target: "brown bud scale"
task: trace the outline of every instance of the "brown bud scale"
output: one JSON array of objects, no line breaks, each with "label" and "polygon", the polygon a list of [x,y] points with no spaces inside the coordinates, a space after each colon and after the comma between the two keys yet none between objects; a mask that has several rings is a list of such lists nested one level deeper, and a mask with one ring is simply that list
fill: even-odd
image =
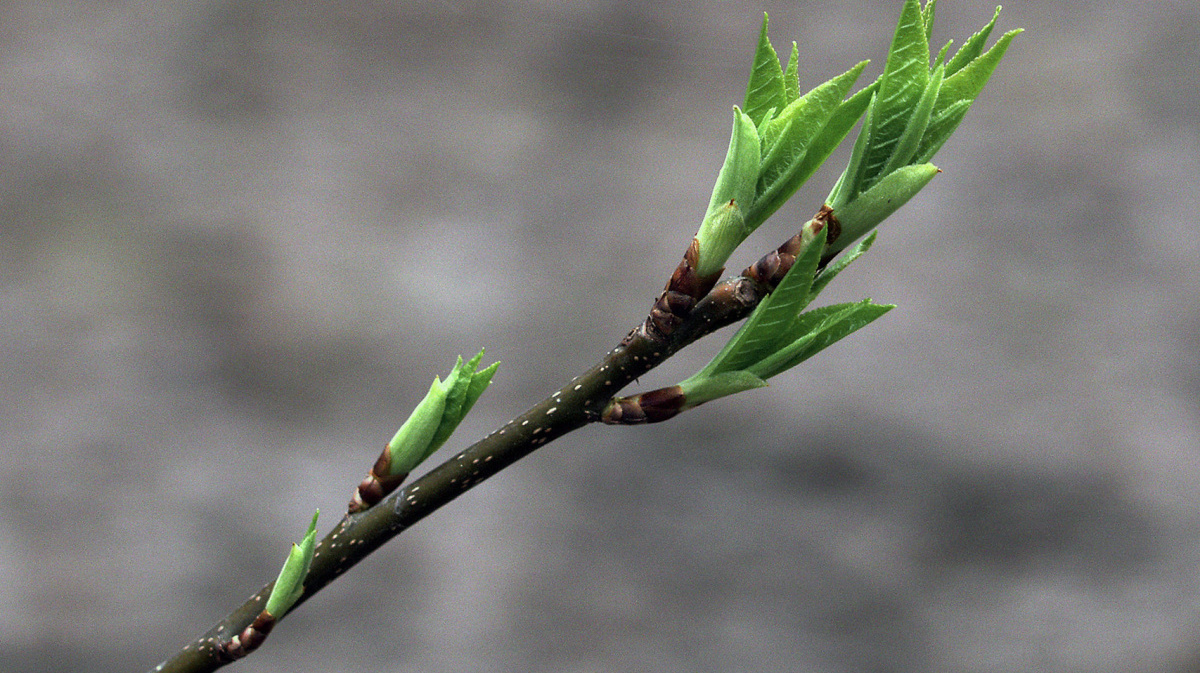
[{"label": "brown bud scale", "polygon": [[680,387],[676,385],[651,391],[628,397],[615,398],[609,402],[601,417],[602,422],[612,425],[626,425],[661,422],[671,418],[680,413],[686,401]]},{"label": "brown bud scale", "polygon": [[391,453],[386,446],[367,475],[358,486],[348,506],[347,514],[353,514],[370,508],[379,502],[397,488],[407,478],[407,473],[396,475],[388,475],[391,463]]},{"label": "brown bud scale", "polygon": [[[828,226],[826,238],[826,246],[830,245],[840,236],[841,230],[840,224],[834,215],[833,210],[828,204],[824,204],[818,212],[813,218],[815,222]],[[818,227],[815,231],[821,231]]]},{"label": "brown bud scale", "polygon": [[708,294],[719,279],[723,269],[702,277],[696,273],[699,257],[699,241],[694,238],[680,263],[674,271],[663,292],[656,301],[644,325],[644,331],[648,336],[661,340],[669,336],[689,315],[696,302]]},{"label": "brown bud scale", "polygon": [[263,610],[252,623],[220,647],[220,651],[229,662],[242,658],[254,651],[264,642],[276,623],[276,618]]},{"label": "brown bud scale", "polygon": [[767,254],[743,271],[742,275],[772,289],[778,284],[794,264],[802,245],[802,234],[797,234],[782,244],[778,249]]}]

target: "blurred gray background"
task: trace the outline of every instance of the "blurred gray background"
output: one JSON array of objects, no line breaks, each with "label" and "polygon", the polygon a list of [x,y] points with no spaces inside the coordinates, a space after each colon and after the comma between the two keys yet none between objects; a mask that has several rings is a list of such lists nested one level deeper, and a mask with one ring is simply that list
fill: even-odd
[{"label": "blurred gray background", "polygon": [[[864,83],[880,72],[901,1],[790,2],[306,1],[4,1],[0,21],[0,671],[142,671],[177,650],[272,578],[315,507],[332,526],[358,481],[434,376],[482,346],[503,363],[492,387],[440,457],[490,431],[593,363],[643,317],[694,233],[728,141],[731,105],[739,102],[763,9],[780,50],[799,40],[804,89],[872,57]],[[1088,672],[1200,670],[1200,237],[1200,6],[1192,1],[1124,4],[1058,1],[1008,6],[995,33],[1026,27],[938,163],[946,172],[886,224],[873,251],[837,280],[825,302],[873,297],[900,307],[766,389],[715,402],[658,427],[588,428],[542,449],[396,539],[293,614],[239,671],[521,671]],[[845,159],[844,152],[733,258],[738,269],[783,240],[818,207]],[[963,40],[992,17],[994,2],[942,0],[933,41]],[[694,347],[640,383],[645,390],[692,374],[721,343]]]}]

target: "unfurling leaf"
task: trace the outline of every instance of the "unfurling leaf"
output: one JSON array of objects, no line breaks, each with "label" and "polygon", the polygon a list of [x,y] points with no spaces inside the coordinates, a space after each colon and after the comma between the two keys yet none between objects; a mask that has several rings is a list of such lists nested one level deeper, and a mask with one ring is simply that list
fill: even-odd
[{"label": "unfurling leaf", "polygon": [[[905,202],[937,172],[928,162],[959,124],[1019,29],[1006,34],[986,53],[981,50],[997,18],[971,37],[951,60],[945,61],[949,43],[939,53],[930,72],[928,35],[933,25],[935,6],[932,0],[922,9],[918,0],[906,0],[884,71],[867,111],[847,167],[826,200],[836,219],[843,225],[841,235],[831,247],[830,254],[848,245]],[[886,182],[887,188],[875,189]]]},{"label": "unfurling leaf", "polygon": [[764,13],[758,46],[755,55],[744,104],[745,113],[752,119],[755,125],[761,124],[770,109],[781,110],[787,103],[785,80],[778,56],[768,37],[768,16]]},{"label": "unfurling leaf", "polygon": [[839,210],[835,209],[834,215],[841,227],[841,232],[836,245],[831,251],[837,251],[843,243],[853,241],[868,232],[912,198],[921,189],[940,171],[934,164],[920,164],[901,168],[888,175],[875,185]]},{"label": "unfurling leaf", "polygon": [[499,363],[494,363],[483,370],[477,370],[485,351],[481,350],[478,354],[465,364],[460,356],[454,368],[444,382],[436,377],[427,395],[419,404],[389,443],[386,450],[391,451],[391,459],[387,475],[376,475],[380,477],[407,474],[441,447],[461,422],[489,383]]},{"label": "unfurling leaf", "polygon": [[[1004,34],[987,52],[956,68],[950,67],[959,59],[957,54],[946,67],[946,76],[938,94],[938,99],[934,106],[929,124],[913,159],[914,163],[929,161],[954,131],[965,116],[970,105],[982,90],[1013,39],[1024,30],[1016,29]],[[965,45],[958,54],[962,53],[969,48]],[[986,37],[987,32],[980,31]]]},{"label": "unfurling leaf", "polygon": [[895,147],[910,121],[913,112],[926,88],[929,77],[929,50],[920,3],[916,0],[906,0],[890,50],[875,104],[874,124],[871,143],[863,159],[862,177],[858,191],[867,189],[882,176],[882,171],[894,152]]},{"label": "unfurling leaf", "polygon": [[699,251],[696,273],[702,277],[718,272],[733,251],[753,230],[746,225],[745,213],[754,201],[760,154],[758,133],[753,121],[739,109],[734,107],[735,118],[727,156],[718,176],[705,217],[696,236]]},{"label": "unfurling leaf", "polygon": [[[843,122],[853,109],[843,107],[847,93],[868,62],[863,61],[845,73],[822,84],[783,108],[760,129],[763,142],[761,166],[758,173],[757,195],[747,219],[754,227],[772,214],[795,193],[820,165],[853,124],[852,119],[839,134],[823,135],[835,115]],[[811,161],[806,156],[811,149],[817,149]]]},{"label": "unfurling leaf", "polygon": [[386,449],[391,452],[390,475],[407,474],[431,453],[428,449],[442,422],[447,394],[447,388],[436,376],[427,394],[410,415],[388,444]]},{"label": "unfurling leaf", "polygon": [[307,575],[314,555],[316,531],[316,524],[320,513],[318,509],[313,517],[306,533],[300,543],[293,544],[286,560],[273,586],[265,607],[267,613],[277,619],[281,617],[293,606],[303,593],[303,583]]}]

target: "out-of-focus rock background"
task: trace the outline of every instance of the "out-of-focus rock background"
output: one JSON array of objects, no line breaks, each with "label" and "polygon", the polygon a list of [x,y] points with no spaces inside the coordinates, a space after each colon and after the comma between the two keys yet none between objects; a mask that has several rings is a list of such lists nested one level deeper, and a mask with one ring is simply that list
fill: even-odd
[{"label": "out-of-focus rock background", "polygon": [[[269,579],[317,506],[330,526],[381,446],[437,374],[483,345],[503,367],[444,455],[500,424],[596,360],[643,316],[695,230],[721,160],[764,8],[779,48],[800,41],[803,85],[814,86],[868,56],[879,73],[901,2],[731,3],[384,1],[8,1],[0,10],[0,670],[143,671],[204,630]],[[401,536],[289,617],[244,670],[994,672],[1195,671],[1200,665],[1200,237],[1200,6],[1182,1],[1147,4],[1040,2],[1007,7],[997,31],[1026,27],[939,162],[946,172],[886,225],[874,250],[830,287],[828,301],[874,297],[900,308],[766,389],[713,403],[659,427],[586,429],[543,449]],[[818,207],[843,159],[837,159],[734,258],[742,265],[785,238]],[[934,41],[963,40],[992,16],[991,2],[942,0]],[[670,384],[706,361],[718,342],[683,355],[642,385]]]}]

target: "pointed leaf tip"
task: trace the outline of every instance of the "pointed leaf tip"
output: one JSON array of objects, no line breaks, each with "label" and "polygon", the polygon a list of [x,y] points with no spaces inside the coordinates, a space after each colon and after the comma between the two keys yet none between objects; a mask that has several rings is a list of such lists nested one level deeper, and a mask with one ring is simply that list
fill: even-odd
[{"label": "pointed leaf tip", "polygon": [[783,71],[777,54],[770,42],[768,35],[769,16],[765,12],[763,22],[748,84],[743,109],[756,125],[762,124],[771,108],[779,110],[787,104]]},{"label": "pointed leaf tip", "polygon": [[[856,120],[845,118],[854,106],[847,106],[846,95],[867,64],[864,60],[842,74],[816,87],[790,104],[762,127],[762,159],[758,174],[757,195],[747,219],[753,228],[770,216],[792,196],[828,157]],[[853,114],[860,115],[862,108],[858,108]]]},{"label": "pointed leaf tip", "polygon": [[271,617],[279,618],[292,607],[303,593],[303,583],[311,566],[315,547],[316,525],[320,512],[318,508],[301,542],[292,544],[287,557],[273,586],[264,609]]},{"label": "pointed leaf tip", "polygon": [[799,82],[798,63],[799,57],[798,44],[793,40],[791,54],[784,74],[785,100],[786,104],[790,104],[799,98]]}]

